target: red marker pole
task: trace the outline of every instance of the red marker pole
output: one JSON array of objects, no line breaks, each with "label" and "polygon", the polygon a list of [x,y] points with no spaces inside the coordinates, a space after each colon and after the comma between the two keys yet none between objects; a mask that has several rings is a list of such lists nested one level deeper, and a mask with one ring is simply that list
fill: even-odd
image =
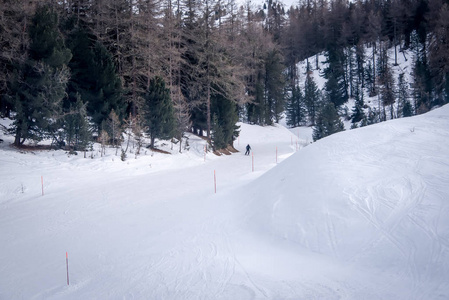
[{"label": "red marker pole", "polygon": [[69,285],[69,277],[68,262],[68,254],[66,251],[66,261],[67,275],[67,285]]},{"label": "red marker pole", "polygon": [[42,192],[42,196],[44,196],[44,191],[43,180],[43,176],[41,176],[41,180]]}]

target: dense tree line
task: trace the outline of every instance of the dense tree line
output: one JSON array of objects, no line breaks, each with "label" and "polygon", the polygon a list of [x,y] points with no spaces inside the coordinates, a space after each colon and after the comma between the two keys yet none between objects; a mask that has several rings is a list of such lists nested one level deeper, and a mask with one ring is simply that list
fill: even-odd
[{"label": "dense tree line", "polygon": [[[355,105],[347,115],[357,127],[388,119],[421,113],[449,101],[448,2],[441,0],[384,0],[380,1],[308,0],[289,8],[276,1],[268,0],[255,7],[248,1],[242,5],[233,0],[102,0],[24,1],[0,0],[0,113],[15,120],[11,129],[18,147],[28,140],[37,141],[50,137],[56,145],[84,150],[93,136],[103,143],[119,145],[124,132],[141,143],[142,133],[147,133],[153,148],[157,138],[175,138],[181,142],[184,131],[192,131],[206,137],[215,148],[223,148],[231,144],[238,134],[237,119],[254,124],[269,125],[280,120],[285,111],[290,126],[312,125],[317,139],[342,129],[336,118],[349,98],[355,99]],[[394,55],[394,65],[405,50],[413,51],[413,81],[410,88],[402,75],[394,79],[390,55]],[[319,90],[310,73],[319,71],[326,80],[325,89]],[[368,108],[365,102],[366,95],[379,97],[379,108]],[[307,74],[299,74],[296,63],[307,60]],[[325,67],[320,71],[319,53],[326,55]]]},{"label": "dense tree line", "polygon": [[0,102],[1,114],[15,119],[12,131],[16,138],[15,145],[20,146],[27,140],[38,141],[50,137],[56,144],[78,149],[86,148],[88,136],[95,136],[101,141],[117,145],[125,130],[135,132],[138,127],[150,137],[152,148],[156,138],[176,138],[181,141],[184,132],[191,131],[205,136],[214,147],[222,148],[232,144],[238,133],[236,126],[239,116],[259,124],[269,124],[278,120],[283,109],[283,59],[280,46],[274,43],[270,33],[261,26],[263,19],[249,6],[237,6],[236,1],[208,0],[204,1],[184,0],[119,0],[101,1],[79,0],[53,1],[18,1],[2,0],[0,4],[0,36],[2,48],[0,56]]},{"label": "dense tree line", "polygon": [[[356,100],[351,113],[347,117],[351,118],[354,127],[367,125],[388,119],[422,113],[449,101],[449,69],[449,52],[447,47],[448,31],[448,2],[443,0],[385,0],[381,1],[307,0],[288,10],[284,17],[280,37],[292,92],[287,105],[287,120],[293,126],[304,124],[314,125],[314,136],[318,138],[326,128],[316,123],[318,118],[322,122],[323,115],[335,114],[326,106],[330,101],[342,115],[342,106],[350,97]],[[327,80],[324,89],[312,106],[307,106],[307,99],[304,95],[310,82],[309,70],[317,70]],[[394,79],[392,68],[397,65],[399,55],[412,60],[413,71],[411,80],[406,81],[403,73]],[[368,107],[365,102],[365,96],[377,97],[380,105],[376,108]],[[307,60],[307,74],[297,74],[296,63]],[[320,53],[326,55],[325,68],[321,71],[318,57]],[[299,81],[304,90],[297,91]],[[328,123],[332,123],[333,117],[329,117]],[[297,103],[303,103],[300,110]],[[412,52],[414,56],[405,55]]]}]

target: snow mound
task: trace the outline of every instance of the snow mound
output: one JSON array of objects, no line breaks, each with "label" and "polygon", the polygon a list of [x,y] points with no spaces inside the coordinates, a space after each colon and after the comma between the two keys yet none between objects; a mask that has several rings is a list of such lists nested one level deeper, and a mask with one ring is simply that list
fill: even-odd
[{"label": "snow mound", "polygon": [[[333,135],[315,143],[295,154],[251,184],[245,196],[252,199],[245,212],[247,226],[254,232],[293,244],[297,247],[334,259],[340,264],[356,267],[365,282],[353,287],[355,291],[364,286],[365,291],[351,292],[349,298],[388,298],[393,296],[397,299],[434,299],[440,297],[449,298],[449,231],[449,129],[449,104],[425,115],[390,121]],[[383,276],[382,288],[376,291],[376,285]],[[352,285],[356,277],[352,277],[345,284]],[[367,273],[376,278],[366,278]],[[342,273],[344,268],[338,266]]]}]

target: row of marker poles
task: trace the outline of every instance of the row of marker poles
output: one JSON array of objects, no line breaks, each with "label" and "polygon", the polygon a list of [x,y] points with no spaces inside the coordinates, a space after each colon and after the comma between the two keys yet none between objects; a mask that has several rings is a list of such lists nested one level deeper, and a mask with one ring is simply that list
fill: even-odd
[{"label": "row of marker poles", "polygon": [[[254,153],[252,150],[251,154],[252,162],[252,172],[254,172]],[[214,169],[214,190],[216,194],[216,172]],[[278,162],[278,148],[276,145],[276,165]],[[298,141],[296,141],[296,149],[298,152]],[[293,146],[293,141],[291,138],[291,142]],[[206,152],[206,147],[205,149],[205,154]]]}]

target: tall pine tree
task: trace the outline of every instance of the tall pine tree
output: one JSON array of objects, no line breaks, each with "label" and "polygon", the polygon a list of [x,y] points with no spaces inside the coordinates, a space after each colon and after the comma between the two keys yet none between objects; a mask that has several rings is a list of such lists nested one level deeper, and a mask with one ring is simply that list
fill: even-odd
[{"label": "tall pine tree", "polygon": [[317,85],[314,80],[313,77],[308,74],[306,78],[305,84],[304,87],[304,102],[306,106],[309,120],[312,125],[315,125],[316,117],[318,109],[319,108],[321,99],[320,92]]},{"label": "tall pine tree", "polygon": [[286,108],[287,125],[293,127],[297,127],[305,123],[306,112],[306,108],[304,102],[304,98],[302,94],[301,90],[299,86],[292,87],[292,90]]},{"label": "tall pine tree", "polygon": [[348,83],[345,74],[344,66],[346,57],[344,53],[342,48],[333,48],[327,52],[327,59],[328,67],[324,71],[324,76],[327,80],[325,88],[328,98],[336,107],[340,107],[342,104],[346,103],[349,97],[348,92]]},{"label": "tall pine tree", "polygon": [[333,134],[344,130],[344,126],[333,103],[328,102],[321,108],[318,114],[316,124],[313,130],[313,140],[316,141],[320,139]]},{"label": "tall pine tree", "polygon": [[16,113],[12,129],[15,136],[14,144],[19,147],[28,139],[39,141],[44,138],[56,138],[60,119],[62,114],[62,101],[66,94],[66,86],[69,79],[69,72],[67,65],[72,56],[70,50],[65,47],[64,40],[58,28],[58,15],[48,6],[40,6],[36,11],[29,28],[30,45],[28,52],[29,56],[24,65],[19,66],[16,70],[11,87],[13,94],[13,102]]},{"label": "tall pine tree", "polygon": [[225,148],[228,146],[232,146],[235,139],[238,135],[239,126],[236,125],[238,118],[236,103],[228,99],[221,94],[213,94],[211,100],[213,118],[212,127],[212,140],[215,150]]},{"label": "tall pine tree", "polygon": [[172,103],[170,99],[170,94],[169,89],[165,87],[165,82],[161,77],[157,76],[150,80],[150,85],[148,90],[144,97],[145,105],[144,118],[143,122],[147,127],[147,132],[150,136],[151,142],[150,147],[154,148],[156,138],[165,139],[172,138],[174,134],[175,124],[174,111]]}]

